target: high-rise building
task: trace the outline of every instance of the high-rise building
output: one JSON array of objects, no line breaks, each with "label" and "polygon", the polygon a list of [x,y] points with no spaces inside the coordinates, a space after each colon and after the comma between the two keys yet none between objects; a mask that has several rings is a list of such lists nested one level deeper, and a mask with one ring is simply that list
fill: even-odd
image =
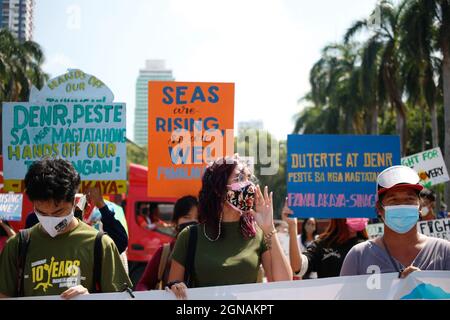
[{"label": "high-rise building", "polygon": [[164,60],[147,60],[145,69],[140,70],[136,83],[136,99],[135,114],[134,137],[135,143],[141,146],[146,146],[148,141],[148,81],[156,80],[157,81],[174,81],[172,70],[166,69],[165,62]]},{"label": "high-rise building", "polygon": [[264,129],[264,125],[262,120],[251,120],[247,121],[242,121],[238,122],[238,132],[242,132],[249,129],[262,130]]},{"label": "high-rise building", "polygon": [[33,28],[33,18],[34,0],[0,0],[0,28],[4,28],[9,29],[14,36],[18,38],[21,42],[25,41],[32,40]]}]

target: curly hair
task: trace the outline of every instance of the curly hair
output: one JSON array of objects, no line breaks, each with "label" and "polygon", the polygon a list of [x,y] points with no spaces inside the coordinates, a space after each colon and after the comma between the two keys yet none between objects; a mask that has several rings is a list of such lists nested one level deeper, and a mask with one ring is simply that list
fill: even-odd
[{"label": "curly hair", "polygon": [[36,161],[30,166],[25,177],[25,192],[31,201],[43,201],[54,200],[56,204],[62,201],[69,202],[73,202],[76,194],[80,185],[80,175],[69,161],[62,159],[58,159],[44,158],[44,159]]},{"label": "curly hair", "polygon": [[217,161],[208,167],[206,169],[202,178],[202,186],[199,195],[199,204],[198,208],[199,214],[199,223],[205,223],[208,229],[208,233],[214,238],[218,236],[220,216],[223,210],[223,206],[226,199],[228,179],[232,174],[238,164],[235,160],[231,163],[225,159],[222,161]]}]

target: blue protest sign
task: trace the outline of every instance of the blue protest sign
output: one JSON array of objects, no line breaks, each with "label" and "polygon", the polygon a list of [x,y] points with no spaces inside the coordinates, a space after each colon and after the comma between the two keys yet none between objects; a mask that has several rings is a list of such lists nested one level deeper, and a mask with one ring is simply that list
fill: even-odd
[{"label": "blue protest sign", "polygon": [[21,219],[22,210],[23,194],[4,193],[0,193],[0,220],[11,221],[20,221]]},{"label": "blue protest sign", "polygon": [[375,218],[376,179],[378,174],[387,167],[400,164],[400,141],[398,136],[330,135],[288,135],[287,171],[288,207],[293,210],[296,217],[336,218],[357,217]]}]

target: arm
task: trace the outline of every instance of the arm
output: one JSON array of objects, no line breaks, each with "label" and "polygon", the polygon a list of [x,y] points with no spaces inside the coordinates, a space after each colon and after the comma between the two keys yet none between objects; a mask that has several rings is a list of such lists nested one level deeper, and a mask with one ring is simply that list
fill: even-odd
[{"label": "arm", "polygon": [[172,259],[170,271],[168,279],[168,285],[169,287],[165,289],[173,292],[178,299],[184,299],[187,297],[186,292],[187,287],[184,283],[185,269],[185,264],[188,244],[189,236],[189,227],[183,230],[178,236],[175,245],[172,256]]},{"label": "arm", "polygon": [[273,193],[268,194],[268,187],[264,187],[264,195],[262,194],[259,186],[257,186],[255,201],[255,220],[264,233],[266,243],[268,250],[263,253],[262,257],[262,261],[265,272],[269,281],[283,281],[292,280],[293,278],[292,270],[286,257],[283,252],[282,248],[276,233],[271,233],[274,229],[273,216]]},{"label": "arm", "polygon": [[101,192],[99,188],[90,188],[87,192],[87,197],[88,201],[93,203],[100,211],[102,217],[101,220],[103,224],[103,228],[106,233],[110,236],[116,245],[119,252],[120,253],[124,252],[128,245],[128,237],[125,229],[122,225],[118,220],[114,218],[114,214],[108,207],[104,201]]},{"label": "arm", "polygon": [[120,253],[124,252],[128,246],[128,237],[126,231],[121,222],[114,218],[114,213],[110,211],[107,205],[105,205],[99,209],[102,216],[101,220],[103,224],[103,229],[112,239],[116,245],[119,252]]},{"label": "arm", "polygon": [[180,281],[181,282],[184,280],[185,268],[184,266],[175,260],[172,260],[170,271],[168,279],[168,282]]},{"label": "arm", "polygon": [[289,255],[291,268],[294,273],[298,273],[301,268],[301,254],[298,242],[297,235],[298,234],[297,219],[295,218],[290,218],[289,215],[294,214],[292,210],[288,208],[287,197],[286,197],[284,206],[282,212],[282,219],[287,222],[288,226],[289,238]]},{"label": "arm", "polygon": [[13,237],[16,233],[15,232],[9,225],[5,223],[1,220],[0,221],[0,226],[4,229],[6,233],[8,238],[9,238]]}]

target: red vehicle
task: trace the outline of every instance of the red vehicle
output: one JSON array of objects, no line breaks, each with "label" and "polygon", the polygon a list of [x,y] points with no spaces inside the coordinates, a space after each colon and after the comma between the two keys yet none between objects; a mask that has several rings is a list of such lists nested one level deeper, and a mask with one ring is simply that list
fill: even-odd
[{"label": "red vehicle", "polygon": [[145,229],[137,224],[137,214],[145,207],[153,203],[157,203],[160,214],[158,218],[170,224],[173,212],[173,208],[176,198],[151,198],[147,196],[147,167],[130,163],[128,193],[122,206],[124,207],[128,228],[129,236],[128,253],[129,271],[130,277],[134,284],[139,280],[145,268],[146,264],[159,247],[165,243],[173,241],[174,235],[174,228],[158,228],[154,230]]}]

